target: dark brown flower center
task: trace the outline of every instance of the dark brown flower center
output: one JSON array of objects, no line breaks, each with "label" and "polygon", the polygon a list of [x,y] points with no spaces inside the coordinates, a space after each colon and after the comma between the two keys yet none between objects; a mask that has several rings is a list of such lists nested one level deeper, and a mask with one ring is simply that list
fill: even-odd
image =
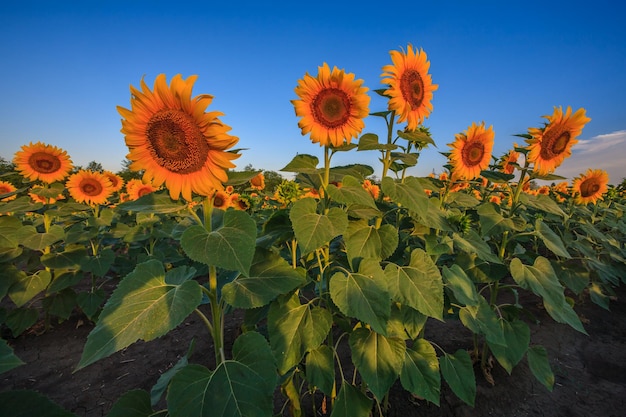
[{"label": "dark brown flower center", "polygon": [[400,81],[400,89],[404,100],[408,102],[414,110],[415,109],[421,106],[424,99],[424,83],[422,78],[418,71],[414,70],[407,70],[402,75]]},{"label": "dark brown flower center", "polygon": [[53,173],[57,171],[61,168],[61,163],[60,159],[48,153],[42,152],[34,152],[29,158],[29,164],[32,169],[37,172],[46,174]]},{"label": "dark brown flower center", "polygon": [[472,167],[478,165],[482,161],[484,154],[484,143],[477,141],[471,141],[464,146],[462,152],[462,158],[464,166]]},{"label": "dark brown flower center", "polygon": [[91,197],[100,195],[103,191],[103,186],[98,180],[90,178],[84,178],[80,183],[80,189],[82,193],[86,195]]},{"label": "dark brown flower center", "polygon": [[222,195],[217,194],[219,195],[215,195],[213,202],[214,207],[220,208],[226,205],[226,202]]},{"label": "dark brown flower center", "polygon": [[337,88],[326,88],[319,92],[311,104],[311,110],[316,121],[329,129],[336,128],[345,124],[348,120],[350,116],[350,111],[351,103],[347,94],[343,91]]},{"label": "dark brown flower center", "polygon": [[600,189],[601,188],[599,183],[598,183],[596,179],[587,179],[582,182],[580,186],[580,192],[582,197],[589,197],[595,195]]},{"label": "dark brown flower center", "polygon": [[569,131],[560,129],[553,129],[545,132],[542,141],[540,154],[543,160],[550,160],[562,154],[566,150],[571,138],[571,135]]},{"label": "dark brown flower center", "polygon": [[187,174],[196,172],[202,169],[207,159],[209,147],[202,132],[191,116],[179,110],[166,109],[160,111],[152,116],[147,125],[146,133],[151,154],[158,165],[172,172],[180,174]]}]

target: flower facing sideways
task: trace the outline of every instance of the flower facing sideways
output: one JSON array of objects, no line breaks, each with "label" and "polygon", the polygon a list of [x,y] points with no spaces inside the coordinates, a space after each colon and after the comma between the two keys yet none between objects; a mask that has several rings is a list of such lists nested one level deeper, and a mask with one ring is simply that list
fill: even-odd
[{"label": "flower facing sideways", "polygon": [[[0,196],[3,195],[15,192],[18,189],[10,183],[5,181],[0,181]],[[0,202],[5,202],[16,199],[17,195],[13,193],[13,195],[0,199]]]},{"label": "flower facing sideways", "polygon": [[594,203],[601,198],[603,194],[607,192],[609,179],[608,173],[603,170],[598,170],[588,169],[586,173],[582,174],[573,181],[572,186],[572,192],[574,196],[574,202],[577,204],[581,204]]}]

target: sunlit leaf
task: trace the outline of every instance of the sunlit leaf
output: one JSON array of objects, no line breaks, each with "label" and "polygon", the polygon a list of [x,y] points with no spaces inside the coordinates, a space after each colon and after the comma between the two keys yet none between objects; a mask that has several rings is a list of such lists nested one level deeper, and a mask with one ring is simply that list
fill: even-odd
[{"label": "sunlit leaf", "polygon": [[401,338],[395,337],[386,337],[367,328],[361,327],[353,331],[350,335],[349,341],[353,362],[369,388],[380,402],[398,377],[402,369],[406,348],[405,342]]},{"label": "sunlit leaf", "polygon": [[528,207],[536,209],[549,213],[555,214],[563,217],[565,214],[556,202],[551,198],[549,196],[540,194],[535,196],[527,193],[520,193],[520,202]]},{"label": "sunlit leaf", "polygon": [[383,144],[379,143],[378,135],[370,133],[366,133],[359,138],[358,151],[381,150],[393,150],[398,148],[398,146],[393,144]]},{"label": "sunlit leaf", "polygon": [[43,250],[48,247],[64,238],[64,231],[62,227],[57,225],[53,225],[50,227],[48,232],[39,233],[34,226],[26,225],[18,230],[17,235],[18,242],[22,245],[33,250]]},{"label": "sunlit leaf", "polygon": [[440,402],[441,381],[439,363],[434,347],[427,341],[423,339],[417,339],[409,349],[407,347],[400,378],[403,388],[407,390],[413,394],[423,398],[439,406]]},{"label": "sunlit leaf", "polygon": [[491,263],[502,264],[502,262],[492,251],[488,244],[478,235],[476,231],[472,229],[468,232],[462,235],[455,233],[453,235],[453,241],[455,245],[459,250],[470,253],[475,253],[480,258]]},{"label": "sunlit leaf", "polygon": [[331,184],[328,187],[328,192],[331,198],[338,203],[348,205],[357,204],[376,209],[376,205],[372,196],[363,187],[360,181],[353,177],[348,175],[343,177],[341,188]]},{"label": "sunlit leaf", "polygon": [[522,288],[530,290],[535,294],[543,298],[544,305],[547,311],[554,320],[560,323],[566,323],[575,329],[587,335],[579,318],[565,298],[564,293],[564,289],[559,282],[557,277],[548,259],[540,256],[536,258],[533,266],[524,265],[519,258],[514,258],[510,264],[510,269],[512,277]]},{"label": "sunlit leaf", "polygon": [[397,182],[389,177],[384,177],[381,183],[381,188],[384,193],[389,196],[394,202],[399,203],[413,212],[421,216],[423,213],[428,211],[428,197],[419,181],[414,177],[405,178],[404,182]]},{"label": "sunlit leaf", "polygon": [[456,396],[469,405],[473,407],[474,405],[476,393],[476,381],[471,358],[466,350],[459,349],[453,354],[445,354],[439,358],[440,369],[443,377],[450,387]]},{"label": "sunlit leaf", "polygon": [[443,317],[443,283],[441,275],[438,268],[434,263],[428,254],[421,249],[414,249],[411,253],[411,258],[408,266],[399,266],[390,262],[385,269],[385,275],[389,282],[389,290],[393,300],[409,306],[428,316],[441,320]]},{"label": "sunlit leaf", "polygon": [[452,264],[448,269],[447,265],[442,268],[443,278],[447,287],[451,289],[456,299],[464,305],[473,306],[477,305],[479,301],[475,283],[471,280],[460,266],[456,264]]},{"label": "sunlit leaf", "polygon": [[49,268],[58,269],[74,268],[78,269],[82,260],[87,254],[86,248],[82,245],[68,245],[62,250],[56,251],[42,255],[40,259],[43,265]]},{"label": "sunlit leaf", "polygon": [[150,341],[165,334],[180,324],[202,301],[202,292],[198,283],[192,279],[180,285],[173,285],[165,283],[165,272],[162,265],[159,261],[152,260],[138,265],[135,270],[124,278],[106,303],[96,326],[89,334],[77,370],[126,347],[140,339]]},{"label": "sunlit leaf", "polygon": [[497,206],[492,203],[484,203],[478,207],[477,212],[479,216],[481,235],[484,236],[500,235],[505,231],[510,231],[515,229],[515,225],[512,219],[503,217]]},{"label": "sunlit leaf", "polygon": [[538,381],[540,382],[551,392],[554,386],[555,378],[550,366],[546,349],[542,346],[538,345],[533,345],[528,348],[527,355],[528,364],[531,371]]},{"label": "sunlit leaf", "polygon": [[193,260],[208,265],[218,266],[228,270],[238,271],[248,276],[256,245],[256,225],[254,219],[244,211],[234,210],[227,210],[223,216],[223,224],[210,232],[202,226],[197,225],[189,227],[183,234],[181,238],[181,245],[186,254]]},{"label": "sunlit leaf", "polygon": [[17,279],[9,289],[8,294],[11,299],[16,305],[18,307],[22,306],[46,288],[49,284],[51,280],[51,273],[47,270],[40,270],[31,275],[20,273]]},{"label": "sunlit leaf", "polygon": [[386,323],[390,315],[391,303],[387,287],[387,279],[377,260],[363,259],[360,263],[358,273],[351,273],[337,272],[330,279],[330,293],[333,301],[344,315],[356,318],[372,326],[375,331],[382,334],[386,334]]},{"label": "sunlit leaf", "polygon": [[392,255],[398,244],[398,233],[395,227],[389,224],[385,224],[378,228],[369,225],[365,220],[360,221],[350,221],[347,229],[344,235],[344,240],[349,261],[351,261],[356,258],[369,258],[383,260]]},{"label": "sunlit leaf", "polygon": [[311,252],[325,244],[335,237],[341,235],[345,230],[348,224],[347,214],[342,210],[335,207],[330,209],[327,214],[317,214],[317,201],[312,198],[305,198],[295,202],[291,210],[289,215],[299,246],[304,254]]},{"label": "sunlit leaf", "polygon": [[289,172],[302,173],[314,173],[318,172],[317,166],[319,161],[317,157],[311,155],[303,154],[299,154],[294,157],[290,163],[289,163],[283,168],[279,171]]},{"label": "sunlit leaf", "polygon": [[154,192],[142,196],[136,200],[119,204],[116,209],[131,212],[154,213],[175,213],[186,209],[188,206],[180,201],[175,201],[171,199],[168,193],[162,192]]},{"label": "sunlit leaf", "polygon": [[271,304],[268,314],[268,325],[269,337],[272,349],[277,360],[277,366],[281,374],[285,373],[302,359],[307,351],[317,348],[327,336],[332,324],[332,317],[329,310],[315,306],[311,303],[301,304],[297,294],[293,294],[291,297],[277,300]]}]

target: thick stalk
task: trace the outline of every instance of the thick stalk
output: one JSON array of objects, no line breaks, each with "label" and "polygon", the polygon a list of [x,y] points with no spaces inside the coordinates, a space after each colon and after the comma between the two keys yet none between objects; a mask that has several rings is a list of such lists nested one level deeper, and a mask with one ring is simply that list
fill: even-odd
[{"label": "thick stalk", "polygon": [[[391,164],[391,155],[392,149],[386,149],[383,154],[383,163],[382,178],[386,177]],[[387,124],[387,144],[390,145],[393,143],[393,128],[395,116],[395,111],[391,111],[389,120]]]}]

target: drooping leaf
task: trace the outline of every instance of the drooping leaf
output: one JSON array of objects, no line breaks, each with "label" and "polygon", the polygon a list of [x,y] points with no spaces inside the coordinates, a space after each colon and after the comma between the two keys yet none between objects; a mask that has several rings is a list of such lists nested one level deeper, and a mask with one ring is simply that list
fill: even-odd
[{"label": "drooping leaf", "polygon": [[571,256],[565,247],[560,237],[547,225],[542,221],[538,220],[535,225],[535,232],[538,237],[541,238],[544,243],[548,249],[558,256],[566,258],[571,258]]},{"label": "drooping leaf", "polygon": [[197,225],[187,228],[181,238],[181,245],[186,254],[193,260],[208,265],[216,266],[248,275],[256,247],[256,224],[249,214],[243,211],[235,210],[227,210],[223,216],[223,224],[210,233],[202,226]]},{"label": "drooping leaf", "polygon": [[327,214],[317,214],[317,201],[312,198],[305,198],[295,202],[292,207],[289,216],[292,223],[295,235],[303,254],[311,252],[327,243],[332,239],[342,234],[345,230],[348,224],[347,214],[339,208],[335,207],[331,208]]},{"label": "drooping leaf", "polygon": [[11,299],[16,305],[18,307],[22,306],[46,288],[49,284],[51,280],[51,273],[47,270],[40,270],[30,275],[20,273],[18,279],[9,289],[8,294]]},{"label": "drooping leaf", "polygon": [[39,315],[38,311],[33,308],[26,308],[22,307],[20,308],[16,308],[12,310],[7,314],[6,318],[5,323],[11,331],[13,337],[17,337],[24,331],[29,328],[37,322]]},{"label": "drooping leaf", "polygon": [[428,316],[441,320],[443,317],[443,283],[441,275],[438,268],[427,253],[421,249],[414,249],[411,253],[411,258],[408,266],[399,266],[393,263],[388,264],[384,271],[389,283],[389,290],[393,300],[409,306]]},{"label": "drooping leaf", "polygon": [[512,219],[504,217],[500,212],[498,207],[492,203],[484,203],[479,206],[477,210],[481,227],[481,236],[487,236],[500,235],[505,231],[515,230],[515,225]]},{"label": "drooping leaf", "polygon": [[307,354],[305,366],[305,372],[306,378],[310,385],[317,387],[325,394],[329,396],[331,395],[335,382],[335,377],[334,356],[333,351],[328,345],[320,345],[320,346],[312,350]]},{"label": "drooping leaf", "polygon": [[283,168],[279,171],[289,172],[302,173],[314,173],[318,172],[317,166],[319,161],[317,157],[311,155],[303,154],[298,154]]},{"label": "drooping leaf", "polygon": [[278,254],[258,248],[252,264],[249,277],[240,276],[233,281],[224,285],[222,292],[223,299],[232,306],[246,309],[264,306],[281,294],[285,294],[307,282],[306,274],[303,269],[294,269]]},{"label": "drooping leaf", "polygon": [[369,388],[378,400],[381,401],[398,377],[402,369],[406,347],[405,343],[401,338],[395,337],[386,337],[367,328],[361,327],[353,331],[350,335],[349,342],[351,350],[353,362]]},{"label": "drooping leaf", "polygon": [[467,351],[460,349],[453,354],[445,354],[439,358],[439,363],[442,376],[448,384],[456,396],[469,405],[473,407],[474,405],[476,393],[476,381],[471,359]]},{"label": "drooping leaf", "polygon": [[150,395],[150,403],[153,407],[157,405],[160,400],[162,396],[166,391],[169,384],[176,373],[185,367],[189,364],[189,356],[191,355],[191,351],[194,345],[193,340],[191,346],[186,355],[182,356],[175,365],[160,375],[155,385],[151,388]]},{"label": "drooping leaf", "polygon": [[343,383],[336,398],[330,417],[367,417],[371,415],[373,401],[369,398],[357,388],[345,381]]},{"label": "drooping leaf", "polygon": [[43,265],[49,268],[56,269],[79,268],[82,260],[87,255],[87,251],[83,245],[66,245],[63,251],[55,251],[42,255],[40,259]]},{"label": "drooping leaf", "polygon": [[0,339],[0,374],[15,368],[25,363],[21,359],[15,355],[13,350],[7,343],[4,339]]},{"label": "drooping leaf", "polygon": [[398,244],[398,233],[395,227],[389,224],[384,224],[378,228],[371,226],[365,221],[350,221],[347,229],[344,235],[344,240],[349,261],[351,261],[357,258],[369,258],[383,260],[392,255]]},{"label": "drooping leaf", "polygon": [[115,259],[115,254],[111,248],[105,248],[96,255],[83,258],[81,265],[81,269],[86,272],[90,272],[99,277],[104,277],[109,270]]},{"label": "drooping leaf", "polygon": [[441,379],[438,359],[434,347],[427,340],[421,339],[416,339],[411,348],[407,348],[400,377],[402,385],[406,390],[439,406],[440,402]]},{"label": "drooping leaf", "polygon": [[102,289],[98,289],[92,292],[82,292],[77,294],[76,298],[76,302],[78,305],[88,318],[92,319],[96,314],[99,310],[106,298],[106,295]]},{"label": "drooping leaf", "polygon": [[387,280],[384,273],[377,260],[368,259],[360,261],[358,273],[349,273],[337,272],[330,278],[330,293],[333,301],[344,315],[356,318],[372,326],[375,331],[382,334],[386,334],[386,324],[390,315],[391,303],[387,287]]},{"label": "drooping leaf", "polygon": [[150,341],[165,334],[180,324],[202,301],[202,291],[197,281],[189,280],[180,285],[173,285],[165,283],[165,272],[161,263],[155,259],[140,264],[122,280],[105,305],[96,326],[89,334],[77,370],[126,347],[140,339]]},{"label": "drooping leaf", "polygon": [[527,353],[527,358],[530,370],[539,382],[540,382],[551,392],[554,386],[555,378],[550,366],[546,349],[542,346],[538,345],[533,345],[528,348]]},{"label": "drooping leaf", "polygon": [[315,306],[309,303],[301,304],[297,294],[294,294],[290,297],[276,300],[270,306],[268,314],[268,328],[271,347],[277,359],[277,366],[280,373],[284,374],[292,367],[300,362],[306,352],[318,347],[326,337],[332,325],[332,317],[329,310]]},{"label": "drooping leaf", "polygon": [[515,366],[520,362],[527,350],[530,342],[530,330],[527,324],[520,320],[509,321],[503,320],[499,320],[503,331],[506,346],[492,343],[488,341],[490,350],[500,365],[510,374]]},{"label": "drooping leaf", "polygon": [[58,225],[53,225],[50,227],[48,232],[39,233],[34,226],[26,225],[17,231],[17,238],[19,243],[28,248],[34,250],[43,250],[48,247],[64,238],[64,231],[62,227]]},{"label": "drooping leaf", "polygon": [[464,305],[473,306],[477,305],[479,301],[478,294],[476,290],[476,286],[472,280],[467,275],[463,269],[457,264],[452,264],[449,268],[445,265],[442,269],[445,285],[452,290],[455,298]]},{"label": "drooping leaf", "polygon": [[544,212],[555,214],[562,217],[566,215],[556,202],[549,196],[540,194],[535,196],[527,193],[520,193],[520,202],[528,207],[534,208]]},{"label": "drooping leaf", "polygon": [[144,390],[136,389],[124,393],[113,405],[106,417],[149,417],[153,416],[154,412],[150,403],[150,395]]},{"label": "drooping leaf", "polygon": [[403,206],[422,217],[428,210],[428,198],[418,179],[411,177],[406,178],[403,183],[394,181],[391,177],[384,177],[381,183],[381,190],[387,195],[389,195],[394,202],[399,203]]},{"label": "drooping leaf", "polygon": [[506,342],[498,316],[491,308],[485,298],[480,295],[478,297],[479,303],[476,305],[470,305],[462,307],[459,312],[459,317],[464,326],[471,330],[475,334],[482,334],[490,344],[506,346]]},{"label": "drooping leaf", "polygon": [[519,258],[514,258],[510,264],[510,269],[512,277],[522,288],[530,290],[535,294],[542,297],[546,310],[554,320],[560,323],[566,323],[575,329],[585,334],[587,334],[579,318],[571,306],[566,300],[564,294],[564,289],[561,285],[548,259],[540,256],[536,258],[533,266],[524,265]]},{"label": "drooping leaf", "polygon": [[43,395],[37,392],[28,390],[18,390],[16,391],[8,391],[0,392],[0,415],[4,416],[19,417],[30,417],[34,416],[41,417],[76,417],[76,415],[64,409]]},{"label": "drooping leaf", "polygon": [[502,264],[502,262],[493,252],[487,243],[480,237],[476,231],[472,229],[468,232],[462,235],[455,233],[453,235],[453,241],[455,246],[461,251],[471,253],[475,253],[480,258],[486,261],[497,264]]}]

